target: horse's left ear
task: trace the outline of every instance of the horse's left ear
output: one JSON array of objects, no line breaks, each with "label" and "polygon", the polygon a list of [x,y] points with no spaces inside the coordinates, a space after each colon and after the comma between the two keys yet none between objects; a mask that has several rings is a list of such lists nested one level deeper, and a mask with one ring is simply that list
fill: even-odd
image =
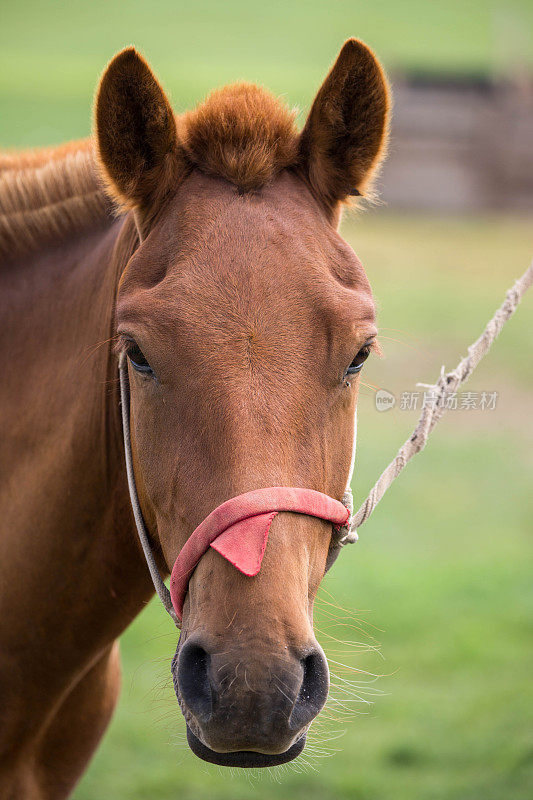
[{"label": "horse's left ear", "polygon": [[350,39],[344,45],[333,67],[316,96],[300,139],[300,161],[312,186],[322,201],[330,208],[350,195],[363,194],[384,155],[388,136],[390,101],[388,82],[382,67],[370,49],[360,40]]},{"label": "horse's left ear", "polygon": [[162,199],[176,181],[180,168],[175,117],[167,97],[145,60],[132,48],[127,48],[114,57],[103,74],[97,93],[95,107],[95,136],[100,167],[109,193],[123,208],[134,209],[138,219],[144,219],[156,210]]}]

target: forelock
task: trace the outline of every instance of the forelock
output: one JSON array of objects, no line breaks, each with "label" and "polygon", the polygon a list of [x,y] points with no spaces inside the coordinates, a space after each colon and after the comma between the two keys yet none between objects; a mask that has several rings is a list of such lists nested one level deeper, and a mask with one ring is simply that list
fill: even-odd
[{"label": "forelock", "polygon": [[194,110],[186,113],[178,120],[179,137],[185,156],[190,164],[211,175],[224,178],[245,191],[257,189],[268,183],[282,170],[296,164],[298,149],[298,133],[295,123],[296,112],[266,90],[253,84],[239,83],[215,91]]}]

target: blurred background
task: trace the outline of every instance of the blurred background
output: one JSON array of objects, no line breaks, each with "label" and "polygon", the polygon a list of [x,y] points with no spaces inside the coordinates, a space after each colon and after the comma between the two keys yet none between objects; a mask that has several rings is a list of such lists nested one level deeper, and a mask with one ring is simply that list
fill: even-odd
[{"label": "blurred background", "polygon": [[[365,264],[378,303],[383,359],[372,358],[365,368],[359,406],[359,439],[354,491],[360,501],[414,426],[424,397],[416,382],[434,383],[442,364],[453,368],[533,255],[533,0],[427,2],[423,0],[342,0],[198,1],[158,0],[41,2],[0,0],[0,147],[36,147],[89,135],[93,92],[104,65],[119,48],[132,43],[147,56],[179,112],[197,102],[211,89],[240,78],[264,84],[301,110],[301,119],[345,38],[360,36],[375,50],[392,78],[395,101],[390,156],[379,183],[382,204],[344,220],[343,232]],[[532,591],[533,445],[532,294],[526,300],[465,389],[472,394],[446,415],[424,454],[414,460],[361,531],[360,542],[344,551],[323,584],[317,604],[316,627],[332,668],[332,697],[313,730],[302,758],[268,773],[233,773],[201,762],[187,750],[184,725],[172,692],[169,669],[176,636],[163,610],[153,601],[122,638],[123,692],[113,724],[75,795],[76,800],[201,800],[209,798],[404,800],[519,800],[533,797],[533,595]],[[376,410],[375,391],[390,391],[397,402],[387,411]]]}]

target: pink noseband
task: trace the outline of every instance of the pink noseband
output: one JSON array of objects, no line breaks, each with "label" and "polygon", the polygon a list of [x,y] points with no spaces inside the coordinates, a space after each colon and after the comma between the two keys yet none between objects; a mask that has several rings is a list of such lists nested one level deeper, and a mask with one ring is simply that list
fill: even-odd
[{"label": "pink noseband", "polygon": [[350,511],[340,502],[320,492],[308,489],[287,487],[273,487],[254,490],[227,500],[212,511],[191,534],[178,556],[171,573],[170,592],[173,607],[178,618],[182,620],[183,606],[190,578],[201,557],[212,547],[246,576],[255,576],[260,570],[272,521],[279,512],[292,512],[311,516],[331,522],[337,528],[347,524]]}]

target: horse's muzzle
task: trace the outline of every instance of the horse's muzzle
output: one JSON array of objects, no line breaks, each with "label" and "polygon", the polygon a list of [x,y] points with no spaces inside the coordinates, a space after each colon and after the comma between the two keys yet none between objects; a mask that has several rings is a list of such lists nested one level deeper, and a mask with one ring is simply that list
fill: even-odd
[{"label": "horse's muzzle", "polygon": [[189,744],[194,753],[204,760],[221,765],[249,767],[272,766],[290,761],[299,755],[304,748],[308,727],[326,702],[329,688],[329,673],[324,654],[314,639],[301,659],[284,655],[277,660],[272,654],[241,652],[228,659],[227,651],[218,654],[207,649],[206,642],[196,633],[179,646],[171,667],[175,690],[187,723]]},{"label": "horse's muzzle", "polygon": [[[221,647],[220,638],[207,636],[205,628],[189,636],[183,631],[172,666],[175,690],[188,726],[188,740],[193,752],[205,760],[222,765],[250,767],[276,765],[292,760],[304,749],[307,729],[326,701],[329,688],[329,674],[325,656],[312,634],[306,633],[299,646],[288,636],[285,642],[270,639],[268,630],[254,630],[245,637],[238,636]],[[218,506],[193,532],[179,554],[172,571],[170,591],[176,615],[181,619],[190,577],[203,555],[212,547],[243,574],[252,577],[260,571],[272,520],[280,512],[292,512],[326,520],[338,528],[348,523],[349,511],[342,503],[318,491],[291,487],[272,487],[251,491],[235,497]]]}]

